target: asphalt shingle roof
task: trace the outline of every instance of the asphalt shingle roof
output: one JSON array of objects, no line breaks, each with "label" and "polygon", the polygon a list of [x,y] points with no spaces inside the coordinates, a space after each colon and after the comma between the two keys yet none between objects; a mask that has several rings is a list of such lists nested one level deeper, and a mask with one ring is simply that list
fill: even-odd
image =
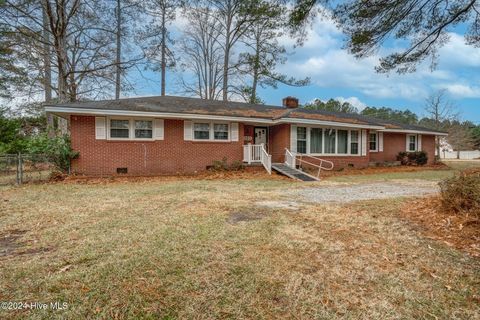
[{"label": "asphalt shingle roof", "polygon": [[57,104],[48,106],[68,108],[79,108],[105,110],[119,110],[148,112],[171,113],[180,113],[210,115],[254,118],[269,119],[273,120],[282,118],[299,119],[305,119],[346,123],[374,125],[384,126],[388,129],[398,129],[424,131],[435,133],[444,133],[415,125],[411,125],[355,114],[351,114],[319,110],[311,110],[302,108],[288,109],[282,106],[265,105],[245,103],[240,102],[207,100],[196,98],[169,96],[153,96],[149,97],[128,98],[115,100],[89,101]]}]

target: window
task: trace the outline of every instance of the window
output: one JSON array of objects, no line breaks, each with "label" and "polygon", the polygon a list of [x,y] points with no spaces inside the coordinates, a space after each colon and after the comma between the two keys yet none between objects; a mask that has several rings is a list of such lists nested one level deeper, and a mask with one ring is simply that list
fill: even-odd
[{"label": "window", "polygon": [[153,130],[152,121],[146,120],[135,120],[135,138],[151,139],[153,136]]},{"label": "window", "polygon": [[323,153],[322,146],[322,142],[323,138],[322,133],[323,135],[322,128],[311,128],[310,133],[310,153]]},{"label": "window", "polygon": [[194,126],[194,139],[199,140],[209,140],[210,138],[210,124],[208,123],[195,123]]},{"label": "window", "polygon": [[340,154],[347,154],[348,152],[348,130],[338,130],[337,134],[338,138],[338,145],[337,152]]},{"label": "window", "polygon": [[369,136],[369,151],[377,151],[377,134],[375,133],[370,133]]},{"label": "window", "polygon": [[409,139],[408,151],[416,151],[416,137],[415,135],[411,135],[410,134]]},{"label": "window", "polygon": [[351,142],[350,147],[351,149],[350,153],[356,155],[360,154],[359,153],[359,132],[357,131],[351,131]]},{"label": "window", "polygon": [[113,138],[129,138],[129,120],[112,120],[114,119],[110,120],[110,137]]},{"label": "window", "polygon": [[334,154],[336,150],[336,130],[334,129],[327,129],[324,131],[325,135],[325,149],[324,153],[329,154]]},{"label": "window", "polygon": [[307,132],[306,127],[297,127],[297,152],[300,153],[306,153],[307,151],[306,149],[307,143],[306,144],[307,139]]},{"label": "window", "polygon": [[228,124],[214,124],[214,139],[217,140],[228,140]]}]

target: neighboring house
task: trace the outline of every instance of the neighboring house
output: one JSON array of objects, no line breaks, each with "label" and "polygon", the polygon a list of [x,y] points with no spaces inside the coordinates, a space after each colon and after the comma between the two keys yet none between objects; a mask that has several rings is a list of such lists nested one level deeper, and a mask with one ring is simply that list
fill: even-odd
[{"label": "neighboring house", "polygon": [[45,110],[68,120],[73,150],[79,151],[79,157],[72,161],[72,172],[89,175],[110,175],[121,173],[140,175],[187,173],[204,170],[217,160],[227,158],[228,162],[241,161],[247,163],[262,162],[269,172],[271,163],[292,163],[291,154],[297,156],[302,154],[332,161],[336,168],[345,167],[366,167],[371,162],[395,161],[398,152],[423,150],[428,153],[429,163],[433,163],[435,150],[435,135],[447,134],[415,126],[397,124],[360,115],[308,110],[298,107],[298,99],[291,97],[283,98],[283,106],[270,106],[231,102],[213,101],[182,97],[164,96],[47,105]]}]

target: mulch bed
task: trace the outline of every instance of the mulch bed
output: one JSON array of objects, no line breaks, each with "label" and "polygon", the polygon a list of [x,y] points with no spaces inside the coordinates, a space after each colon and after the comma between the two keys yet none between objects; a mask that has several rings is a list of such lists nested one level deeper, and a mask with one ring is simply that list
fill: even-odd
[{"label": "mulch bed", "polygon": [[243,180],[254,179],[261,179],[290,180],[290,178],[272,172],[270,176],[263,168],[247,167],[246,169],[238,171],[204,171],[193,174],[163,175],[157,176],[110,176],[106,177],[77,175],[65,176],[63,180],[57,179],[51,182],[57,182],[71,184],[98,184],[130,182],[166,181],[177,181],[200,180],[220,180],[239,179]]},{"label": "mulch bed", "polygon": [[442,210],[439,196],[432,196],[409,201],[403,206],[401,212],[401,216],[419,226],[421,231],[429,238],[440,241],[451,247],[461,250],[475,257],[480,257],[480,220],[472,215],[460,214],[452,212],[446,212]]}]

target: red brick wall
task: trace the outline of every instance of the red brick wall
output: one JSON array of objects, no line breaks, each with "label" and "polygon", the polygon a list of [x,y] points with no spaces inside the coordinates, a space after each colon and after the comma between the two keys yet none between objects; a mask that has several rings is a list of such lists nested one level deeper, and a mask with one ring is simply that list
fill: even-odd
[{"label": "red brick wall", "polygon": [[428,158],[428,164],[433,164],[435,161],[435,136],[433,135],[422,135],[422,151],[426,151]]},{"label": "red brick wall", "polygon": [[290,124],[281,124],[279,125],[271,126],[269,129],[269,152],[272,156],[272,163],[283,163],[285,160],[285,148],[290,149]]},{"label": "red brick wall", "polygon": [[[399,133],[383,132],[383,152],[370,152],[370,161],[375,162],[396,161],[398,153],[401,152],[406,151],[406,133]],[[431,135],[422,135],[422,151],[426,152],[428,156],[428,163],[430,164],[434,162],[435,148],[435,136]]]},{"label": "red brick wall", "polygon": [[243,125],[239,123],[239,142],[206,142],[184,141],[184,131],[183,120],[164,120],[164,140],[148,141],[119,141],[95,140],[95,116],[71,116],[71,136],[73,149],[80,152],[79,158],[72,161],[73,172],[90,175],[109,175],[116,174],[116,168],[123,167],[128,167],[128,174],[135,175],[145,175],[187,173],[204,170],[215,160],[220,160],[226,156],[229,163],[235,160],[242,161],[243,157]]}]

